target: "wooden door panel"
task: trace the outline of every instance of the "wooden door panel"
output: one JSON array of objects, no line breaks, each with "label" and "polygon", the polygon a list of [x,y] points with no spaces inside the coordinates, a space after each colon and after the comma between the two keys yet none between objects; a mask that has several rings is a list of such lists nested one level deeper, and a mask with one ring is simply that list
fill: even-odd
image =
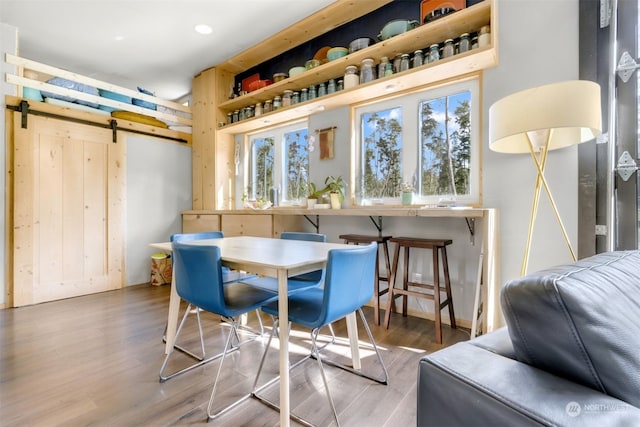
[{"label": "wooden door panel", "polygon": [[20,128],[20,114],[14,114],[14,168],[15,172],[14,215],[14,305],[19,306],[109,290],[123,286],[124,219],[124,137],[116,144],[112,143],[110,130],[51,119],[29,116],[28,130]]}]

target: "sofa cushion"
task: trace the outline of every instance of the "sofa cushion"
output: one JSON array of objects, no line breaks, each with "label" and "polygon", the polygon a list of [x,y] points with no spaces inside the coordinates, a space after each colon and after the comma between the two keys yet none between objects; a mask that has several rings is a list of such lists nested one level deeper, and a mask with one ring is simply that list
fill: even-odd
[{"label": "sofa cushion", "polygon": [[487,334],[481,335],[470,341],[469,343],[490,352],[512,359],[516,360],[512,342],[506,327],[504,327]]},{"label": "sofa cushion", "polygon": [[601,254],[571,264],[542,271],[508,282],[502,289],[502,305],[517,360],[585,385],[640,407],[640,251],[621,251]]}]

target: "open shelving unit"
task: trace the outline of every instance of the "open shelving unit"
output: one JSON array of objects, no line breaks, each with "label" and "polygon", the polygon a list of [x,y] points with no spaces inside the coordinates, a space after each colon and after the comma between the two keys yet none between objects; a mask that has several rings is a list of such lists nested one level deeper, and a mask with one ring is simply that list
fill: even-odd
[{"label": "open shelving unit", "polygon": [[275,124],[305,117],[313,113],[361,102],[391,93],[399,92],[461,76],[497,65],[495,21],[492,16],[494,12],[493,1],[487,0],[363,49],[336,60],[328,62],[294,77],[289,78],[242,96],[222,102],[218,105],[222,116],[230,112],[271,99],[287,90],[297,90],[335,78],[341,78],[347,65],[358,65],[366,58],[372,58],[376,61],[385,56],[392,60],[397,54],[413,52],[418,49],[425,49],[433,43],[440,43],[449,38],[456,38],[464,32],[474,32],[484,25],[492,25],[491,41],[490,46],[476,49],[370,82],[356,87],[276,110],[276,111],[220,127],[218,132],[236,134],[252,131]]},{"label": "open shelving unit", "polygon": [[[462,79],[498,64],[498,30],[496,0],[486,0],[416,28],[343,57],[237,98],[229,99],[229,89],[235,86],[237,76],[295,48],[304,47],[315,39],[357,19],[361,18],[389,4],[392,0],[370,0],[364,1],[339,0],[220,64],[199,73],[193,80],[193,176],[192,197],[194,210],[233,209],[236,205],[234,158],[238,150],[235,137],[280,124],[303,119],[317,113],[408,92],[417,89]],[[346,65],[360,65],[363,59],[372,58],[376,61],[385,56],[391,60],[399,53],[411,53],[450,38],[457,39],[463,32],[475,33],[484,25],[492,26],[489,46],[476,49],[351,88],[230,124],[225,124],[228,113],[271,99],[289,89],[294,91],[343,76]]]}]

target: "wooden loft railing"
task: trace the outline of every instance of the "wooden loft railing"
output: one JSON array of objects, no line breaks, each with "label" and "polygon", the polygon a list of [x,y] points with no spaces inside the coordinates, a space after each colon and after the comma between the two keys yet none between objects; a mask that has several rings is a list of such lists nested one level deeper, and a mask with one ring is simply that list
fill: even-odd
[{"label": "wooden loft railing", "polygon": [[[16,84],[20,89],[18,93],[22,93],[22,87],[27,87],[114,108],[120,110],[128,111],[153,117],[164,122],[173,122],[185,126],[192,126],[191,108],[181,104],[101,81],[72,72],[26,59],[10,54],[6,54],[5,62],[17,66],[17,74],[6,74],[6,81],[11,84]],[[52,77],[60,77],[75,82],[95,87],[129,97],[144,100],[165,107],[170,110],[158,111],[83,92],[50,84],[45,81]],[[31,78],[25,77],[25,71],[34,71],[39,78]]]}]

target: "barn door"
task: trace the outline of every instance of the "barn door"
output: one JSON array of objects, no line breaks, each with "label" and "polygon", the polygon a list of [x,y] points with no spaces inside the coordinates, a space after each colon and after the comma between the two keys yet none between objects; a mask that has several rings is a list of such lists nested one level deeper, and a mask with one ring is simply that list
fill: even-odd
[{"label": "barn door", "polygon": [[124,197],[125,161],[124,138],[113,144],[110,130],[48,118],[29,116],[27,129],[22,129],[20,113],[14,113],[14,144],[13,148],[14,174],[13,294],[15,307],[121,288],[124,282]]}]

